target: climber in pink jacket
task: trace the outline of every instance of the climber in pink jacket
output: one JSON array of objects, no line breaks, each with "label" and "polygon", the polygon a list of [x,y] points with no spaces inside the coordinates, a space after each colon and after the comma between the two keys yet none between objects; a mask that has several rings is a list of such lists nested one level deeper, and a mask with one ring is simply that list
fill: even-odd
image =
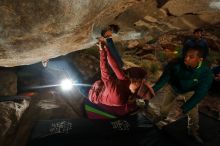
[{"label": "climber in pink jacket", "polygon": [[[146,74],[145,70],[139,67],[133,67],[128,69],[124,71],[120,69],[118,65],[113,57],[110,52],[104,41],[104,38],[102,38],[97,45],[99,47],[100,57],[101,80],[96,81],[91,88],[89,92],[89,100],[94,103],[101,106],[102,107],[106,108],[117,115],[125,115],[136,110],[137,109],[136,102],[135,98],[144,98],[149,96],[144,95],[144,93],[153,94],[155,94],[154,93],[150,86],[147,85],[145,81]],[[108,65],[109,64],[116,76],[116,77],[111,76],[109,72]],[[146,92],[143,90],[143,86],[146,89],[152,91],[150,92]],[[142,89],[139,88],[142,86]]]}]

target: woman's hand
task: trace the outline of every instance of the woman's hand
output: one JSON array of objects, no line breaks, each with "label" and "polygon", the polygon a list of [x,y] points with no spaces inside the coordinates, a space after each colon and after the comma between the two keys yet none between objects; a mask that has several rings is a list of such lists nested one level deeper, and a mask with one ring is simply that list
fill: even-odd
[{"label": "woman's hand", "polygon": [[99,37],[97,38],[99,42],[105,42],[105,38],[103,37]]},{"label": "woman's hand", "polygon": [[95,44],[97,45],[95,46],[98,46],[99,50],[102,50],[102,46],[101,42],[99,42]]},{"label": "woman's hand", "polygon": [[142,83],[139,90],[138,89],[138,94],[137,92],[138,96],[139,96],[143,99],[147,101],[148,101],[155,96],[155,93],[152,87],[147,83],[146,79],[145,79],[141,81],[143,82]]},{"label": "woman's hand", "polygon": [[98,46],[99,50],[104,50],[102,49],[106,48],[105,38],[103,37],[98,37],[100,38],[96,38],[98,39],[98,43],[95,44]]}]

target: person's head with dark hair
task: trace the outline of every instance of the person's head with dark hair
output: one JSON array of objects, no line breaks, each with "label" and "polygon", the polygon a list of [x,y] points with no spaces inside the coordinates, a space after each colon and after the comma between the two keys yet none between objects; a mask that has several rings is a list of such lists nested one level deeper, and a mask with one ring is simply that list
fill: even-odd
[{"label": "person's head with dark hair", "polygon": [[139,67],[133,67],[129,68],[125,70],[125,74],[131,79],[139,79],[142,80],[140,79],[146,78],[144,77],[148,74],[147,73],[143,68]]},{"label": "person's head with dark hair", "polygon": [[203,33],[203,29],[199,28],[195,29],[193,33],[195,37],[195,38],[200,39],[202,37]]},{"label": "person's head with dark hair", "polygon": [[146,78],[147,74],[147,73],[143,68],[137,67],[130,67],[132,68],[127,68],[129,69],[125,70],[125,73],[130,80],[131,84],[130,84],[129,88],[133,94],[134,93],[135,93],[140,86],[141,86],[142,80]]},{"label": "person's head with dark hair", "polygon": [[202,32],[203,32],[203,29],[199,28],[198,28],[196,29],[195,29],[193,33]]},{"label": "person's head with dark hair", "polygon": [[204,59],[205,54],[204,49],[201,48],[197,46],[193,47],[188,48],[185,54],[184,59],[184,64],[189,67],[191,68],[195,68],[200,66],[200,65]]}]

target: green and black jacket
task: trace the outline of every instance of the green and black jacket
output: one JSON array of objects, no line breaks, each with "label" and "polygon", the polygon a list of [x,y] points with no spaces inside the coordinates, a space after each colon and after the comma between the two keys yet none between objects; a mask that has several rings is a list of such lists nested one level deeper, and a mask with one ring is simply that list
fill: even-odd
[{"label": "green and black jacket", "polygon": [[171,62],[166,66],[164,71],[161,77],[160,78],[153,87],[153,88],[155,92],[159,90],[161,88],[167,83],[169,83],[176,92],[180,94],[183,94],[190,91],[194,91],[194,93],[192,97],[185,103],[181,107],[184,113],[186,113],[189,111],[199,103],[206,95],[212,83],[213,79],[213,75],[211,71],[208,66],[205,65],[205,63],[201,63],[198,67],[194,69],[190,69],[186,67],[182,59],[180,59],[173,62]]}]

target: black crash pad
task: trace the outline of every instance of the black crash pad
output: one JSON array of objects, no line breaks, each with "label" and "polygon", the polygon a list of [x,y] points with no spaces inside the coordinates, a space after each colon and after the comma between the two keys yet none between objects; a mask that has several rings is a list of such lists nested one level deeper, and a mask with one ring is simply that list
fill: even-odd
[{"label": "black crash pad", "polygon": [[163,129],[168,135],[170,137],[177,140],[179,143],[179,145],[177,146],[202,146],[200,145],[209,146],[220,146],[220,121],[206,115],[207,114],[201,113],[200,114],[200,124],[199,122],[200,128],[199,132],[201,136],[201,137],[204,141],[204,144],[200,144],[193,139],[193,138],[188,136],[187,133],[187,118],[181,119],[164,127]]},{"label": "black crash pad", "polygon": [[99,120],[77,119],[63,119],[42,121],[38,121],[33,129],[32,134],[28,143],[28,146],[37,146],[41,145],[52,146],[67,146],[71,145],[82,146],[120,146],[124,145],[143,146],[145,145],[150,146],[175,146],[176,144],[164,134],[153,125],[150,121],[140,114],[136,114],[127,118],[110,120]]}]

